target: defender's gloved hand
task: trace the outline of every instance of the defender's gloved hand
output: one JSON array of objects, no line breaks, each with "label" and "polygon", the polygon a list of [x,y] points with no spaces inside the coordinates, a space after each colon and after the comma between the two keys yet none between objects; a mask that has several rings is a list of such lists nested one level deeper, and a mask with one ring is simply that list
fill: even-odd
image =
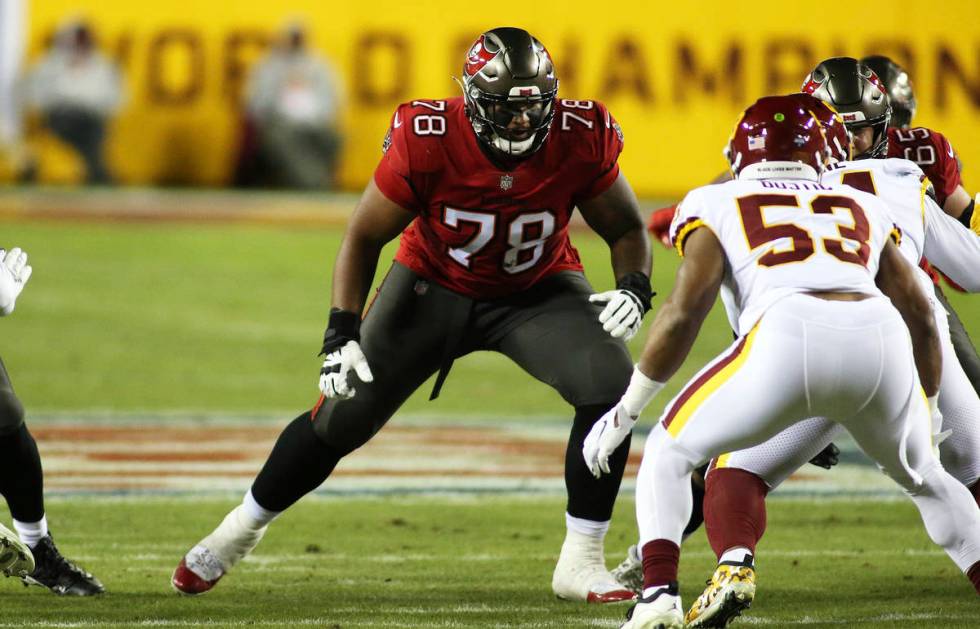
[{"label": "defender's gloved hand", "polygon": [[599,316],[599,322],[603,324],[603,328],[614,338],[622,338],[628,342],[640,329],[643,315],[651,308],[650,301],[654,293],[651,291],[649,277],[641,272],[633,272],[622,277],[617,283],[617,289],[591,295],[589,299],[590,303],[602,303],[607,304]]},{"label": "defender's gloved hand", "polygon": [[342,348],[327,355],[320,372],[319,387],[322,393],[328,398],[350,399],[354,397],[356,390],[348,384],[348,373],[353,369],[362,382],[373,382],[373,376],[366,359],[357,341],[350,340]]},{"label": "defender's gloved hand", "polygon": [[586,463],[592,473],[596,478],[600,478],[601,473],[610,473],[609,458],[628,436],[636,422],[635,418],[630,416],[622,402],[619,402],[595,423],[584,441],[582,453]]},{"label": "defender's gloved hand", "polygon": [[32,267],[27,264],[27,254],[16,246],[8,252],[0,248],[0,316],[8,315],[13,312],[16,300],[32,274]]}]

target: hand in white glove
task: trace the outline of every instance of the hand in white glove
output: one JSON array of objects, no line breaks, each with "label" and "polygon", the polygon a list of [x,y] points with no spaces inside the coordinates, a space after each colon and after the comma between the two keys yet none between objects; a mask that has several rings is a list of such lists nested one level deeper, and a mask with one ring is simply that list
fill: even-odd
[{"label": "hand in white glove", "polygon": [[599,478],[602,472],[610,473],[608,458],[620,446],[630,433],[637,419],[630,416],[621,401],[600,418],[594,425],[584,441],[582,452],[587,466],[595,477]]},{"label": "hand in white glove", "polygon": [[16,300],[32,274],[32,267],[27,264],[27,254],[19,248],[15,247],[8,252],[0,248],[0,316],[8,315],[13,312]]},{"label": "hand in white glove", "polygon": [[348,373],[353,369],[362,382],[373,382],[373,376],[366,359],[357,341],[350,340],[342,348],[328,354],[323,364],[319,381],[319,388],[327,398],[333,398],[348,399],[353,398],[356,392],[348,383]]},{"label": "hand in white glove", "polygon": [[638,297],[628,290],[618,289],[591,295],[589,299],[590,303],[606,303],[605,307],[599,315],[599,322],[603,324],[603,329],[608,332],[614,338],[621,338],[625,341],[629,341],[640,329],[644,312],[643,307]]}]

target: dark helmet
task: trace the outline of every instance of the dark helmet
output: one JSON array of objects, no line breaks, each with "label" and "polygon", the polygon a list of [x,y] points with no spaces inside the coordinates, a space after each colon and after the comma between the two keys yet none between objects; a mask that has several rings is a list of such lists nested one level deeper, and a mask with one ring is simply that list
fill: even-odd
[{"label": "dark helmet", "polygon": [[743,112],[736,125],[726,151],[734,175],[737,179],[747,167],[755,165],[754,174],[773,177],[794,177],[807,176],[815,178],[824,171],[829,160],[829,150],[826,137],[817,118],[793,96],[771,96],[761,98]]},{"label": "dark helmet", "polygon": [[851,159],[852,150],[850,133],[847,129],[841,116],[831,105],[811,95],[802,93],[788,95],[802,107],[814,115],[820,123],[826,137],[832,160],[837,161],[847,161]]},{"label": "dark helmet", "polygon": [[805,79],[801,91],[812,95],[830,104],[839,112],[847,127],[852,133],[859,128],[872,127],[874,133],[871,148],[855,158],[884,158],[887,152],[887,128],[890,120],[891,110],[884,86],[871,68],[850,57],[834,57],[821,62]]},{"label": "dark helmet", "polygon": [[916,112],[917,102],[913,90],[912,82],[904,69],[888,57],[881,55],[871,55],[863,58],[860,62],[871,68],[878,76],[884,85],[890,101],[892,112],[891,126],[901,128],[908,128]]},{"label": "dark helmet", "polygon": [[[554,116],[558,82],[550,56],[542,44],[524,29],[503,27],[490,30],[482,34],[469,50],[464,64],[462,85],[466,106],[466,112],[479,139],[493,149],[508,156],[526,156],[537,150],[547,137]],[[518,120],[522,123],[516,126],[511,123]]]}]

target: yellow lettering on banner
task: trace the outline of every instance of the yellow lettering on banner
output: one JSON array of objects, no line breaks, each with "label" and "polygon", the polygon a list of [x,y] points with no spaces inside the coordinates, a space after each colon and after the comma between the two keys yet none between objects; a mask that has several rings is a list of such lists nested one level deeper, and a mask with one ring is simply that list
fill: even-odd
[{"label": "yellow lettering on banner", "polygon": [[[892,0],[888,12],[873,4],[849,6],[845,20],[819,20],[778,0],[757,0],[750,11],[740,4],[720,0],[666,5],[640,0],[623,0],[598,6],[593,0],[539,0],[515,18],[476,15],[469,4],[437,0],[381,0],[338,6],[318,0],[288,0],[279,4],[256,0],[175,0],[137,4],[126,0],[83,3],[101,48],[121,64],[127,88],[126,107],[113,124],[106,154],[123,183],[219,185],[231,182],[242,125],[242,94],[250,67],[265,53],[286,20],[299,16],[309,24],[310,46],[333,63],[348,98],[341,117],[345,137],[340,182],[347,189],[361,189],[373,172],[394,105],[417,98],[443,98],[460,94],[450,77],[459,76],[467,49],[480,32],[504,22],[526,28],[539,37],[554,58],[563,98],[603,100],[630,138],[619,163],[640,195],[676,198],[727,169],[720,152],[740,111],[761,95],[797,92],[806,73],[822,58],[839,52],[857,56],[882,52],[908,65],[919,103],[915,124],[934,128],[947,136],[965,164],[966,187],[973,192],[980,186],[980,144],[974,141],[980,112],[980,27],[974,0],[946,0],[923,11],[919,0]],[[79,0],[47,0],[31,3],[28,63],[36,59],[62,20],[78,12]],[[50,143],[38,142],[39,156],[43,163]]]}]

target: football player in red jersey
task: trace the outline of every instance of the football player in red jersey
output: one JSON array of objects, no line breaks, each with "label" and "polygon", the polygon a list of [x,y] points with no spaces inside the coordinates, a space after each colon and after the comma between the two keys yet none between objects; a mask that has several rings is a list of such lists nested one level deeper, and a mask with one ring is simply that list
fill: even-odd
[{"label": "football player in red jersey", "polygon": [[[866,56],[861,61],[875,72],[884,86],[892,108],[892,115],[887,131],[887,156],[907,159],[919,165],[934,185],[937,203],[949,214],[976,231],[974,216],[975,201],[962,185],[959,162],[951,144],[945,136],[935,130],[911,125],[917,106],[911,81],[905,71],[897,64],[887,57],[879,55]],[[856,148],[860,154],[860,138],[855,138]]]},{"label": "football player in red jersey", "polygon": [[[893,113],[888,131],[888,157],[900,157],[916,162],[933,184],[937,201],[946,212],[974,231],[980,233],[980,215],[975,212],[975,203],[961,183],[959,162],[950,143],[942,134],[927,128],[911,126],[917,107],[911,81],[904,69],[886,56],[874,55],[862,59],[879,77],[888,93]],[[962,322],[944,294],[935,271],[924,262],[924,267],[934,278],[936,295],[947,310],[951,339],[958,359],[976,391],[980,394],[980,357]]]},{"label": "football player in red jersey", "polygon": [[[242,504],[183,557],[171,580],[177,591],[193,595],[207,591],[258,543],[269,523],[281,512],[321,484],[342,458],[368,441],[420,385],[437,372],[434,398],[453,360],[476,350],[492,350],[508,356],[532,376],[552,386],[576,410],[566,455],[567,533],[551,585],[560,598],[596,602],[630,600],[634,594],[613,579],[604,564],[603,541],[627,459],[628,442],[612,455],[610,478],[595,479],[579,454],[586,434],[627,388],[633,365],[624,341],[637,332],[643,315],[650,307],[650,250],[636,198],[616,163],[624,141],[619,125],[600,102],[557,99],[558,81],[550,56],[541,43],[521,28],[497,28],[484,33],[469,50],[463,69],[463,96],[444,100],[416,100],[397,107],[383,145],[383,156],[352,217],[334,267],[332,310],[324,340],[319,402],[285,428]],[[617,289],[594,295],[567,232],[574,207],[610,246]],[[365,316],[361,316],[383,245],[401,234],[401,242],[393,264]]]}]

